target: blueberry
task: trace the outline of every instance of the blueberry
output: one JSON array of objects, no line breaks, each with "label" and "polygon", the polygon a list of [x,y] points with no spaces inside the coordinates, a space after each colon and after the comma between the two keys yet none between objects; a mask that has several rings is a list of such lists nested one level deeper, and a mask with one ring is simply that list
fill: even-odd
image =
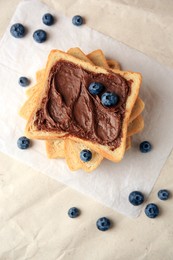
[{"label": "blueberry", "polygon": [[101,97],[101,102],[104,106],[111,107],[109,106],[114,106],[118,103],[119,99],[118,95],[114,93],[109,92],[105,92]]},{"label": "blueberry", "polygon": [[18,82],[20,86],[21,85],[23,87],[25,87],[29,85],[29,83],[30,83],[28,78],[26,77],[20,77]]},{"label": "blueberry", "polygon": [[37,30],[33,33],[33,37],[35,41],[39,43],[44,43],[42,42],[46,41],[47,37],[47,34],[44,30],[40,29],[38,30]]},{"label": "blueberry", "polygon": [[145,209],[145,214],[150,218],[156,218],[159,214],[159,209],[157,205],[152,203],[151,203],[147,205]]},{"label": "blueberry", "polygon": [[104,88],[104,85],[102,83],[96,82],[92,82],[89,86],[89,92],[94,95],[99,95],[97,94],[101,93]]},{"label": "blueberry", "polygon": [[83,18],[79,15],[75,15],[72,19],[72,23],[77,26],[79,26],[83,24]]},{"label": "blueberry", "polygon": [[101,217],[103,218],[99,218],[96,223],[97,228],[101,231],[105,231],[109,229],[111,224],[109,219],[105,217]]},{"label": "blueberry", "polygon": [[158,193],[158,195],[159,199],[163,200],[167,200],[169,197],[169,191],[164,189],[165,190],[160,190]]},{"label": "blueberry", "polygon": [[141,141],[140,147],[139,147],[141,152],[143,153],[147,153],[151,151],[152,147],[151,143],[147,141],[143,141],[142,143]]},{"label": "blueberry", "polygon": [[18,23],[14,24],[13,24],[10,29],[10,32],[13,37],[17,38],[21,38],[25,36],[25,28],[22,24]]},{"label": "blueberry", "polygon": [[80,159],[85,162],[87,162],[91,160],[92,156],[92,155],[91,151],[90,151],[86,149],[85,149],[81,151],[80,154]]},{"label": "blueberry", "polygon": [[48,26],[51,26],[54,22],[54,17],[49,13],[48,13],[44,14],[44,16],[42,18],[43,23]]},{"label": "blueberry", "polygon": [[78,217],[80,213],[78,208],[74,207],[70,208],[68,211],[68,215],[70,218],[74,218]]},{"label": "blueberry", "polygon": [[144,201],[144,197],[142,193],[138,191],[134,191],[130,193],[129,196],[129,201],[132,205],[136,206],[141,205]]},{"label": "blueberry", "polygon": [[27,149],[30,145],[30,141],[27,137],[24,136],[20,137],[17,141],[17,146],[21,149]]}]

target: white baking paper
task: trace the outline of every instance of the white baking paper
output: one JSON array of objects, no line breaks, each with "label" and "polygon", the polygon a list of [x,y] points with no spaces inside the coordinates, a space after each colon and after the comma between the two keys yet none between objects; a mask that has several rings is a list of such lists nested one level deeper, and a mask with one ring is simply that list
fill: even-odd
[{"label": "white baking paper", "polygon": [[[85,25],[78,27],[72,25],[71,18],[66,18],[61,13],[56,13],[43,3],[35,0],[27,0],[20,3],[0,43],[0,124],[0,150],[5,153],[23,162],[49,176],[71,187],[128,216],[134,217],[139,215],[141,208],[132,206],[128,201],[128,196],[131,191],[135,190],[139,190],[144,193],[146,198],[149,194],[163,167],[172,149],[173,131],[173,71],[157,63],[153,60],[141,53],[115,40],[89,28]],[[18,78],[23,75],[29,77],[34,85],[35,81],[35,72],[45,66],[48,54],[52,48],[60,49],[65,51],[72,47],[79,46],[84,52],[88,53],[96,49],[101,48],[108,58],[117,59],[122,65],[124,70],[130,70],[143,73],[143,82],[140,95],[146,104],[146,108],[143,114],[145,121],[145,127],[144,131],[133,138],[133,146],[125,155],[124,159],[118,164],[104,160],[99,168],[92,173],[88,174],[80,170],[76,172],[71,172],[63,159],[51,160],[46,158],[45,145],[43,141],[34,141],[31,148],[25,151],[18,149],[16,143],[18,138],[23,135],[25,125],[25,121],[18,116],[18,111],[25,100],[25,90],[18,85]],[[21,39],[15,39],[10,34],[10,26],[17,22],[24,24],[27,28],[27,35]],[[34,41],[32,35],[36,29],[45,29],[48,33],[48,39],[45,43],[39,44]],[[138,148],[139,143],[144,140],[150,140],[153,146],[153,150],[147,154],[140,153]],[[47,12],[51,12],[56,18],[56,23],[52,26],[48,27],[42,23],[42,15]]]}]

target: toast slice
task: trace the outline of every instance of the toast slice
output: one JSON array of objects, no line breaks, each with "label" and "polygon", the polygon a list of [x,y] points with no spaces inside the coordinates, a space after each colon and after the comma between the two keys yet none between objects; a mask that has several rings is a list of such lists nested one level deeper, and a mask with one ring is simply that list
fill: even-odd
[{"label": "toast slice", "polygon": [[[51,159],[60,158],[64,158],[65,156],[64,146],[65,140],[63,139],[59,139],[55,140],[49,140],[45,141],[46,145],[46,150],[48,158],[53,158]],[[34,102],[35,96],[33,96],[34,97],[30,100],[26,101],[25,105],[22,108],[20,112],[22,117],[26,118],[27,120],[29,116],[33,109],[32,107],[34,104]],[[82,51],[81,52],[79,48],[71,48],[71,49],[67,51],[69,53],[75,57],[80,57],[80,59],[87,61],[88,61],[88,59]],[[26,92],[27,95],[31,96],[31,95],[37,95],[37,91],[39,90],[39,84],[38,84],[34,87],[29,88]],[[41,70],[40,70],[36,73],[36,77],[37,83],[42,81],[44,73],[44,69]],[[131,141],[129,136],[126,141],[126,150],[130,149],[131,145]],[[75,153],[74,153],[70,155],[75,157]],[[70,158],[75,161],[76,159],[74,158]],[[75,144],[75,148],[77,146],[76,142]],[[83,165],[80,166],[83,168]],[[85,165],[87,164],[89,163],[85,163]]]},{"label": "toast slice", "polygon": [[71,48],[66,52],[69,54],[79,59],[89,63],[93,65],[96,64],[92,62],[91,59],[90,59],[82,52],[80,48],[76,47],[75,48]]},{"label": "toast slice", "polygon": [[38,100],[38,104],[36,108],[32,114],[26,127],[26,134],[29,138],[40,139],[55,139],[61,137],[67,137],[77,142],[81,142],[89,147],[94,150],[100,152],[104,156],[109,159],[114,161],[118,161],[122,159],[125,149],[125,143],[127,131],[127,125],[132,108],[138,95],[139,90],[141,81],[141,76],[139,73],[125,72],[121,71],[117,71],[117,74],[121,76],[126,80],[131,82],[131,92],[127,99],[125,103],[125,115],[122,121],[122,132],[121,130],[122,135],[120,144],[117,148],[113,150],[108,146],[101,144],[97,142],[92,142],[71,134],[69,131],[61,130],[57,130],[57,129],[49,131],[43,129],[38,126],[38,111],[42,111],[42,103],[47,96],[48,92],[48,77],[51,70],[52,66],[63,61],[64,62],[70,63],[78,67],[82,68],[82,72],[84,69],[88,73],[101,74],[109,77],[111,73],[107,70],[94,66],[73,57],[72,56],[60,51],[55,50],[50,53],[48,61],[46,68],[44,80],[44,89],[40,99]]},{"label": "toast slice", "polygon": [[85,171],[88,172],[90,172],[96,169],[100,164],[103,159],[103,156],[102,156],[98,153],[94,151],[92,151],[92,156],[91,160],[87,162],[83,162],[80,158],[80,153],[83,149],[87,149],[89,148],[82,143],[78,143],[69,139],[66,139],[64,143],[65,153],[65,158],[68,165],[71,170],[77,170],[81,168]]},{"label": "toast slice", "polygon": [[[86,163],[81,163],[81,160],[79,160],[80,146],[80,144],[70,140],[71,148],[72,152],[74,148],[77,153],[74,152],[70,154],[70,158],[66,159],[70,169],[72,170],[76,170],[80,168],[84,170],[89,172],[94,170],[99,165],[101,161],[101,157],[96,160],[95,161],[96,155],[92,152],[94,155],[91,161]],[[60,139],[56,139],[58,140],[52,140],[46,141],[46,147],[48,158],[64,158],[65,156],[64,145],[67,139],[66,140]],[[71,56],[72,55],[74,50],[74,56],[75,56],[79,57],[79,54],[80,54],[80,58],[82,58],[87,61],[88,60],[84,59],[86,57],[84,53],[80,52],[78,53],[78,49],[81,50],[78,48],[74,48],[70,49]],[[40,82],[42,77],[41,73],[44,73],[44,69],[36,73],[37,82]],[[131,144],[131,140],[128,136],[126,142],[126,150],[130,149]],[[68,151],[66,156],[67,158],[69,154]],[[30,95],[35,92],[31,91]],[[26,115],[27,109],[26,110],[24,114],[25,115]],[[33,87],[28,90],[33,89],[35,89]],[[37,89],[37,85],[35,87]],[[114,62],[113,59],[112,62]],[[67,143],[69,143],[68,140]],[[78,158],[75,157],[78,156]],[[115,63],[116,65],[116,60]],[[94,160],[94,165],[93,163]]]},{"label": "toast slice", "polygon": [[135,120],[130,123],[129,123],[128,127],[128,131],[127,135],[128,137],[133,135],[142,131],[144,127],[144,120],[141,114],[136,118],[135,119]]},{"label": "toast slice", "polygon": [[102,67],[106,69],[109,69],[109,66],[104,55],[102,50],[98,49],[99,50],[96,50],[88,54],[87,56],[92,62],[94,64],[97,66]]},{"label": "toast slice", "polygon": [[[141,98],[140,99],[139,95],[135,103],[130,116],[129,123],[133,124],[133,120],[134,122],[136,118],[141,114],[145,107],[145,105]],[[142,116],[141,117],[142,119]]]},{"label": "toast slice", "polygon": [[61,158],[65,158],[65,150],[64,143],[65,145],[65,140],[61,138],[58,138],[60,139],[46,141],[46,147],[47,157],[53,159]]},{"label": "toast slice", "polygon": [[38,83],[41,83],[43,81],[45,69],[43,69],[36,72],[36,78],[37,84],[34,86],[30,87],[26,90],[26,94],[29,98],[30,97],[37,92],[38,88]]},{"label": "toast slice", "polygon": [[[47,140],[46,143],[46,148],[47,154],[49,158],[62,158],[65,156],[64,149],[64,144],[65,140],[57,139],[59,140]],[[75,57],[80,57],[80,59],[81,59],[88,62],[88,58],[86,58],[85,54],[78,48],[72,48],[67,52],[69,53]],[[30,102],[26,102],[26,104],[24,106],[23,112],[21,112],[21,114],[23,113],[24,114],[20,116],[27,118],[31,111],[31,105],[33,105],[35,103],[31,101]],[[136,125],[135,119],[132,125],[131,123],[130,129],[130,133],[127,133],[128,136],[133,134],[133,130],[135,134],[143,128],[141,128],[142,124]],[[43,76],[44,70],[41,70],[37,72],[36,75],[37,82],[39,82],[42,80]],[[34,86],[36,87],[31,87],[27,92],[27,94],[31,95],[36,93],[36,91],[34,90],[38,89],[38,85]],[[126,144],[126,150],[128,150],[131,146],[131,142],[130,137],[127,137]],[[99,57],[98,55],[97,58],[96,63],[100,62],[100,66],[102,63],[102,61],[105,61],[105,58],[101,56],[99,61]],[[111,60],[110,60],[113,66],[114,65],[118,64],[117,61]],[[137,102],[138,102],[138,98],[137,100],[134,107],[135,107]],[[112,66],[113,69],[117,68]],[[101,55],[103,56],[103,53],[99,55]],[[136,108],[138,109],[138,105]],[[136,130],[135,128],[134,126],[136,126]],[[132,113],[133,115],[133,110]]]}]

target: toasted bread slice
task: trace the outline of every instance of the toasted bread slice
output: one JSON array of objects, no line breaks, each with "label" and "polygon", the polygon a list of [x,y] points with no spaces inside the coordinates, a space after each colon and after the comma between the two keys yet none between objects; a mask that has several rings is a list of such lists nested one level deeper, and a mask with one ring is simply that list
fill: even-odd
[{"label": "toasted bread slice", "polygon": [[135,120],[131,122],[128,126],[128,136],[131,136],[138,133],[142,131],[144,127],[144,120],[142,116],[143,115],[139,115],[136,119],[135,117]]},{"label": "toasted bread slice", "polygon": [[141,114],[145,107],[145,104],[139,96],[138,97],[135,103],[130,116],[129,123],[133,123],[134,120]]},{"label": "toasted bread slice", "polygon": [[[98,166],[101,162],[101,157],[96,156],[96,153],[92,151],[93,156],[92,161],[85,163],[80,160],[76,159],[76,156],[79,156],[81,149],[80,147],[81,145],[71,140],[70,139],[71,147],[71,151],[75,150],[76,151],[70,154],[69,153],[70,150],[68,150],[67,155],[68,158],[70,155],[70,160],[69,158],[67,159],[68,163],[72,163],[72,167],[68,167],[72,170],[76,170],[80,168],[88,172],[92,171],[98,167]],[[48,158],[64,158],[65,156],[65,152],[64,145],[66,141],[63,139],[58,139],[56,140],[50,140],[46,141],[46,147]],[[42,78],[42,74],[44,73],[44,69],[36,73],[37,82],[40,82]],[[127,136],[126,145],[126,150],[130,149],[131,145],[131,138]],[[75,50],[75,48],[70,49],[71,56],[72,55],[74,50],[74,56],[79,57],[78,54],[78,50]],[[35,94],[35,90],[39,88],[37,84],[34,91],[34,87],[30,88],[31,92],[26,93],[30,95]],[[68,141],[67,140],[67,144],[66,147],[70,146]],[[113,66],[112,66],[112,68],[118,68]],[[81,53],[79,54],[83,55],[85,54]],[[83,60],[85,60],[84,58],[83,56]],[[26,115],[26,113],[23,114]],[[94,157],[95,161],[93,159]],[[116,65],[116,60],[115,63]]]},{"label": "toasted bread slice", "polygon": [[[84,163],[75,156],[79,157],[79,156],[81,145],[71,140],[70,139],[70,144],[69,146],[69,141],[67,137],[65,140],[61,139],[55,140],[47,140],[46,143],[46,148],[47,154],[49,158],[62,158],[62,153],[64,158],[64,155],[71,171],[72,170],[77,170],[81,168],[86,171],[92,171],[93,167],[90,166],[93,162],[93,157],[91,162]],[[81,59],[87,61],[85,54],[78,48],[72,48],[66,52],[70,54],[73,56]],[[129,150],[131,146],[131,138],[127,136],[126,143],[126,150]],[[101,161],[101,160],[100,156],[95,162],[94,166],[96,169],[97,168]],[[119,64],[115,61],[111,60],[112,67],[111,68],[115,69],[119,68],[115,65]],[[63,151],[63,150],[65,146],[67,151]],[[100,65],[103,59],[101,57]],[[95,152],[94,154],[94,158],[98,158],[95,156]],[[70,153],[74,150],[75,148],[75,152]],[[66,147],[71,148],[72,149],[67,149],[68,148]],[[91,151],[92,153],[93,155],[93,151]]]},{"label": "toasted bread slice", "polygon": [[[64,144],[65,140],[63,139],[58,139],[56,140],[49,140],[45,141],[46,145],[46,150],[48,158],[63,158],[65,157]],[[27,120],[29,117],[34,107],[35,96],[34,98],[34,96],[29,100],[27,101],[21,109],[20,111],[20,115]],[[69,51],[71,55],[74,55],[74,57],[79,57],[83,59],[81,60],[85,60],[87,61],[85,54],[82,52],[81,53],[79,48],[73,48],[69,50]],[[27,91],[27,94],[32,95],[38,95],[40,94],[36,92],[39,91],[39,84],[38,84],[33,87],[29,88],[30,91]],[[40,70],[36,73],[36,78],[37,82],[41,82],[43,78],[44,73],[44,69]],[[130,139],[130,137],[127,138],[126,146],[126,150],[130,148],[131,144]],[[74,160],[75,162],[75,158],[73,158]],[[42,88],[41,84],[40,87]]]},{"label": "toasted bread slice", "polygon": [[133,106],[135,102],[138,95],[139,90],[141,81],[141,75],[138,73],[119,71],[115,72],[120,75],[127,80],[132,82],[131,88],[131,92],[127,99],[125,106],[126,110],[124,118],[122,124],[122,135],[121,142],[120,146],[113,151],[110,148],[110,147],[89,141],[84,140],[75,136],[70,133],[63,131],[57,131],[55,130],[50,132],[45,130],[40,131],[35,121],[37,118],[37,111],[41,109],[41,103],[43,99],[47,96],[47,86],[48,76],[53,65],[58,62],[62,61],[70,62],[76,65],[81,67],[89,72],[94,73],[99,73],[104,74],[108,76],[110,72],[104,69],[90,65],[90,64],[75,58],[61,51],[54,50],[50,53],[47,65],[44,79],[45,83],[43,92],[40,98],[37,102],[37,107],[32,114],[26,127],[26,134],[29,138],[40,139],[54,139],[67,136],[71,139],[78,142],[82,141],[82,143],[94,150],[99,152],[104,156],[109,159],[114,161],[118,161],[122,159],[125,149],[125,143],[127,132],[127,126],[130,114]]},{"label": "toasted bread slice", "polygon": [[40,96],[42,92],[43,88],[43,86],[42,81],[40,82],[33,87],[32,86],[30,94],[32,92],[31,96],[28,99],[23,105],[20,109],[19,111],[19,115],[25,119],[28,120],[35,107]]},{"label": "toasted bread slice", "polygon": [[80,158],[80,153],[83,149],[87,149],[89,148],[82,143],[78,143],[69,139],[66,139],[65,142],[65,158],[68,165],[71,170],[77,170],[81,168],[85,171],[88,172],[90,172],[96,169],[100,164],[103,159],[103,157],[99,154],[97,152],[91,151],[92,152],[92,156],[91,160],[87,162],[83,162]]},{"label": "toasted bread slice", "polygon": [[[64,156],[64,140],[62,140],[58,139],[57,141],[55,140],[46,141],[46,146],[47,154],[49,158],[63,158]],[[20,112],[21,116],[25,118],[27,120],[32,110],[32,107],[30,106],[34,105],[34,96],[33,99],[26,103]],[[141,131],[141,123],[140,126],[136,125],[139,120],[136,122],[134,121],[131,125],[130,129],[130,133],[127,133],[127,136],[132,135],[134,130],[134,133],[137,133],[137,131]],[[84,53],[79,51],[81,50],[78,48],[73,48],[69,50],[72,56],[74,51],[74,56],[79,57],[79,54],[82,59],[88,61],[84,58],[86,57]],[[43,76],[44,70],[41,70],[36,73],[36,78],[39,83],[42,80]],[[37,84],[35,87],[30,88],[30,90],[31,90],[35,88],[35,91],[30,92],[30,96],[31,94],[35,94],[39,87]],[[126,143],[126,150],[130,148],[130,137],[128,137]],[[135,107],[138,100],[138,98],[135,104],[135,105]],[[114,62],[113,59],[112,62]],[[116,60],[115,63],[116,65]],[[135,128],[136,126],[136,130]]]},{"label": "toasted bread slice", "polygon": [[[64,144],[65,140],[61,139],[57,139],[59,140],[51,140],[46,141],[46,146],[47,154],[49,158],[64,158],[65,155],[64,150]],[[79,57],[79,54],[81,59],[88,61],[84,58],[86,57],[85,54],[79,51],[81,49],[77,48],[73,48],[69,50],[72,56],[74,51],[74,56]],[[42,76],[43,72],[44,74],[44,70],[41,70],[36,73],[36,78],[39,83],[43,77]],[[129,138],[128,136],[126,143],[126,150],[128,150],[130,148],[131,144],[130,136]],[[29,107],[26,106],[26,110],[24,112],[23,116],[25,117],[27,116],[27,112]],[[35,90],[38,89],[38,85],[36,85],[35,88]],[[34,94],[34,92],[30,92],[30,94]],[[33,87],[29,89],[34,89],[34,87]],[[29,103],[33,104],[35,103],[31,102]],[[133,127],[134,126],[131,126],[131,130]],[[75,158],[72,159],[75,161]],[[77,143],[74,144],[77,145]],[[76,153],[72,154],[75,155],[75,154]],[[115,63],[116,65],[116,60]],[[72,140],[71,142],[73,142]],[[99,60],[99,57],[98,58]],[[113,63],[113,60],[112,61]],[[135,122],[134,123],[135,125]],[[86,163],[85,164],[86,166]]]},{"label": "toasted bread slice", "polygon": [[45,69],[43,69],[36,72],[36,78],[37,84],[35,86],[31,87],[26,90],[26,95],[29,97],[33,95],[35,92],[36,94],[36,92],[38,88],[38,83],[42,82],[42,81],[44,77],[44,75]]},{"label": "toasted bread slice", "polygon": [[82,52],[80,48],[76,47],[75,48],[71,48],[66,52],[69,54],[83,61],[85,61],[93,65],[95,64]]},{"label": "toasted bread slice", "polygon": [[103,53],[102,50],[98,49],[99,50],[96,50],[88,54],[87,56],[93,63],[94,64],[97,66],[102,67],[106,69],[109,69],[109,66]]},{"label": "toasted bread slice", "polygon": [[58,139],[54,140],[50,140],[46,142],[46,150],[48,158],[54,159],[59,158],[65,158],[65,146],[64,148],[65,140],[63,139]]}]

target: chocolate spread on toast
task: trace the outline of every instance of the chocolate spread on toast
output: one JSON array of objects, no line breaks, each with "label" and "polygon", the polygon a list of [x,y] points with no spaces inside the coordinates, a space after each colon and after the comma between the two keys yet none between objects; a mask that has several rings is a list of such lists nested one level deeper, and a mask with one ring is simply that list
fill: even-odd
[{"label": "chocolate spread on toast", "polygon": [[[118,74],[114,73],[110,70],[108,74],[97,73],[91,72],[84,69],[80,66],[67,61],[58,61],[50,70],[46,91],[42,100],[40,108],[37,112],[34,124],[39,130],[48,131],[56,131],[66,132],[67,136],[72,135],[91,142],[109,146],[113,150],[120,145],[122,134],[122,122],[124,117],[126,100],[130,92],[131,83]],[[119,97],[119,103],[114,107],[106,107],[101,104],[101,96],[103,93],[108,91],[116,93]],[[93,95],[87,90],[91,82],[100,82],[106,87],[100,95]]]}]

